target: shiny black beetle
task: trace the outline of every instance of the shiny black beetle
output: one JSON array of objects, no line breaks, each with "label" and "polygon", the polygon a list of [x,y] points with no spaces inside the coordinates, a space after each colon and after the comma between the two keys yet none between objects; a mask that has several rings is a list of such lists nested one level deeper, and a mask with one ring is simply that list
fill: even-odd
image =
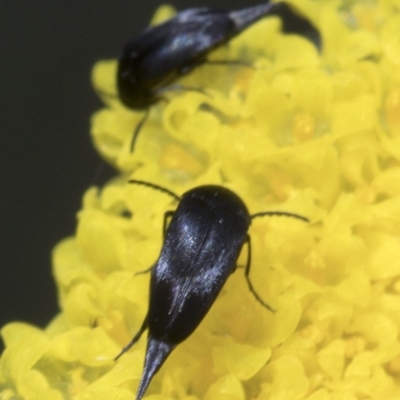
[{"label": "shiny black beetle", "polygon": [[[127,43],[121,54],[117,74],[117,87],[120,100],[129,108],[136,110],[147,110],[135,130],[131,144],[131,150],[133,150],[137,136],[148,114],[149,107],[162,99],[167,87],[172,84],[180,77],[188,73],[198,66],[207,62],[207,55],[216,48],[226,43],[235,36],[260,19],[267,16],[281,16],[283,23],[283,31],[287,33],[297,33],[309,39],[320,49],[321,45],[321,38],[317,29],[305,18],[297,13],[286,3],[266,3],[236,11],[231,11],[214,8],[194,8],[180,12],[165,22],[155,26],[148,27],[136,38]],[[211,62],[215,64],[226,64],[230,62],[234,64],[246,64],[237,60],[230,61],[223,60]],[[190,90],[204,91],[201,88],[183,88]]]},{"label": "shiny black beetle", "polygon": [[[253,288],[249,277],[251,252],[248,230],[252,219],[263,216],[289,216],[308,222],[307,218],[295,214],[278,211],[268,211],[250,215],[243,201],[232,191],[221,186],[211,185],[197,187],[188,191],[180,197],[166,189],[144,181],[131,180],[130,183],[141,184],[160,190],[170,195],[180,202],[175,212],[167,211],[164,220],[165,237],[160,256],[151,269],[149,309],[141,327],[130,343],[123,348],[117,359],[137,342],[144,331],[148,329],[148,338],[144,370],[139,386],[136,399],[141,400],[151,380],[174,348],[195,330],[209,310],[230,274],[235,271],[238,257],[244,244],[248,242],[248,257],[245,273],[246,280],[251,292],[260,303],[272,311],[270,307],[262,301]],[[172,216],[168,229],[165,221]]]}]

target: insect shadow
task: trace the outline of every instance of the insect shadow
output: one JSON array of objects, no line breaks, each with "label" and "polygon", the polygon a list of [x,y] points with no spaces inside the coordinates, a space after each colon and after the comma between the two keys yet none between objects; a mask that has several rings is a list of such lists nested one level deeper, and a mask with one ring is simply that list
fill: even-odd
[{"label": "insect shadow", "polygon": [[144,331],[148,328],[148,338],[144,369],[137,393],[137,400],[142,398],[151,380],[174,348],[191,334],[204,318],[220,292],[229,275],[235,271],[238,258],[244,243],[248,246],[245,276],[250,291],[258,302],[271,311],[274,311],[256,292],[250,280],[251,248],[248,230],[253,219],[265,216],[286,216],[309,222],[307,218],[296,214],[279,211],[265,211],[250,215],[244,202],[232,191],[222,186],[210,185],[196,187],[179,196],[166,188],[144,181],[130,179],[129,183],[143,185],[166,193],[178,202],[176,211],[166,211],[164,218],[164,240],[159,258],[151,268],[142,272],[151,272],[149,302],[148,312],[139,330],[130,342],[126,345],[115,359],[119,358],[139,340]]},{"label": "insect shadow", "polygon": [[136,38],[128,42],[124,48],[120,57],[117,73],[117,86],[119,98],[126,107],[139,111],[145,111],[133,134],[130,151],[133,152],[138,135],[149,114],[149,110],[151,106],[163,100],[168,101],[164,95],[167,91],[185,90],[196,91],[207,94],[202,88],[184,87],[173,85],[179,78],[187,74],[197,67],[205,63],[225,65],[229,64],[250,66],[250,64],[239,60],[220,60],[208,61],[207,56],[213,50],[227,42],[263,17],[278,16],[282,19],[283,32],[298,34],[308,38],[320,51],[322,40],[318,31],[309,20],[301,15],[285,2],[275,3],[266,2],[262,4],[235,11],[213,8],[193,8],[178,13],[172,18],[161,24],[147,28]]}]

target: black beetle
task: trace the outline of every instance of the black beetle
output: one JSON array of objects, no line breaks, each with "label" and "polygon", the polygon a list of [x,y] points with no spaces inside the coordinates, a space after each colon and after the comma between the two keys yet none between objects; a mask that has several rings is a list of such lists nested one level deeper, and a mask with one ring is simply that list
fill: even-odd
[{"label": "black beetle", "polygon": [[[224,44],[263,17],[270,16],[281,16],[283,23],[283,31],[287,33],[296,33],[304,36],[309,39],[320,49],[321,45],[321,38],[317,29],[305,18],[298,14],[286,3],[266,3],[236,11],[231,11],[215,8],[193,8],[178,13],[172,18],[161,24],[147,28],[136,38],[132,40],[125,46],[119,59],[117,75],[117,87],[120,100],[130,109],[147,111],[135,130],[131,144],[132,151],[140,129],[147,117],[149,107],[163,98],[166,87],[198,66],[207,62],[207,55],[214,49]],[[229,63],[246,65],[246,62],[221,60],[211,62],[215,64],[225,64]],[[204,92],[201,88],[181,88],[187,90],[193,90]]]},{"label": "black beetle", "polygon": [[[248,256],[245,275],[250,291],[261,304],[273,311],[256,293],[249,278],[251,255],[250,239],[248,231],[252,219],[263,216],[289,216],[308,222],[307,218],[295,214],[278,211],[268,211],[250,215],[243,201],[232,191],[221,186],[211,185],[197,187],[186,192],[180,197],[167,189],[144,181],[130,180],[130,183],[145,185],[167,193],[179,202],[176,212],[166,211],[164,221],[164,241],[159,258],[151,268],[149,309],[141,327],[130,343],[118,354],[117,359],[137,342],[145,330],[149,330],[144,370],[139,386],[136,399],[141,400],[152,378],[175,347],[192,333],[204,318],[220,292],[229,275],[235,271],[238,257],[244,244],[248,242]],[[167,219],[173,216],[167,229]]]}]

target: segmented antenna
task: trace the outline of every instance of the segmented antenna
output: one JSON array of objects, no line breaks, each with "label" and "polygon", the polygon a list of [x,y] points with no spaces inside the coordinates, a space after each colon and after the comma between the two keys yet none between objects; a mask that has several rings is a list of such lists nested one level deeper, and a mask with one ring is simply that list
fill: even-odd
[{"label": "segmented antenna", "polygon": [[309,222],[311,221],[307,218],[303,216],[296,214],[287,212],[279,211],[267,211],[265,212],[259,212],[254,214],[249,217],[252,219],[254,219],[259,217],[268,216],[281,216],[290,217],[301,220],[305,222]]},{"label": "segmented antenna", "polygon": [[178,203],[181,199],[181,197],[176,194],[168,189],[165,188],[155,184],[145,181],[133,179],[132,179],[128,181],[128,183],[141,185],[149,187],[162,192],[174,198],[174,200],[178,201]]}]

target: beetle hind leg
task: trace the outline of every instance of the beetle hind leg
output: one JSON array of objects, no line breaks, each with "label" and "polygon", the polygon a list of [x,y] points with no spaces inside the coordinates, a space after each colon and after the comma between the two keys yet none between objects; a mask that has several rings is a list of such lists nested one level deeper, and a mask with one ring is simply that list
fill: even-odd
[{"label": "beetle hind leg", "polygon": [[147,314],[139,330],[130,342],[125,346],[123,348],[119,354],[114,358],[114,361],[116,361],[126,352],[138,341],[143,333],[148,327],[148,317]]}]

